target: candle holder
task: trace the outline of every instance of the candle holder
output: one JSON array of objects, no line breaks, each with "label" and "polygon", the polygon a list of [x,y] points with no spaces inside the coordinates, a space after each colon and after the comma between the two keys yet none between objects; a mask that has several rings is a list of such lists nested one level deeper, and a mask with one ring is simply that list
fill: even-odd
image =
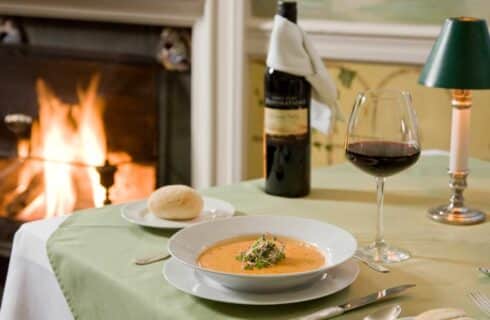
[{"label": "candle holder", "polygon": [[97,166],[96,169],[100,176],[100,184],[104,187],[105,191],[105,196],[104,205],[108,205],[112,204],[112,202],[110,198],[110,188],[114,185],[115,179],[115,174],[117,170],[117,166],[113,165],[106,159],[103,165],[101,166]]},{"label": "candle holder", "polygon": [[490,89],[490,37],[488,27],[485,20],[469,17],[447,18],[420,75],[419,83],[429,87],[452,89],[452,120],[449,169],[450,181],[449,185],[452,193],[448,204],[429,209],[429,217],[438,222],[461,225],[474,224],[482,222],[486,219],[485,213],[475,209],[470,209],[464,205],[463,192],[467,186],[470,133],[470,122],[472,102],[472,90]]},{"label": "candle holder", "polygon": [[467,185],[467,177],[469,173],[468,166],[470,120],[472,101],[472,94],[471,90],[464,90],[458,89],[452,91],[452,102],[453,112],[451,136],[451,153],[449,174],[450,178],[449,186],[451,190],[451,196],[448,204],[429,209],[428,216],[433,220],[444,223],[461,225],[474,224],[485,221],[486,215],[481,211],[469,208],[464,205],[463,193]]},{"label": "candle holder", "polygon": [[428,216],[432,219],[439,222],[450,224],[476,224],[484,221],[486,216],[484,212],[474,209],[469,208],[464,205],[464,198],[463,193],[467,185],[467,177],[470,171],[454,172],[449,171],[450,180],[449,185],[451,192],[451,196],[448,204],[429,209]]}]

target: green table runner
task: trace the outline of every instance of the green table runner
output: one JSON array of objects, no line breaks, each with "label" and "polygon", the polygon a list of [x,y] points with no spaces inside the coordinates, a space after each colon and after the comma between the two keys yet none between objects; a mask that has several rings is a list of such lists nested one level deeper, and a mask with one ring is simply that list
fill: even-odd
[{"label": "green table runner", "polygon": [[[436,307],[455,307],[464,309],[477,320],[484,318],[467,297],[468,292],[478,290],[490,295],[490,279],[479,275],[476,270],[477,265],[490,265],[490,223],[461,227],[438,224],[426,219],[426,208],[443,203],[448,199],[447,176],[445,170],[447,163],[447,157],[421,158],[417,165],[403,173],[387,180],[385,202],[385,224],[387,240],[411,251],[414,256],[411,260],[392,266],[390,274],[379,274],[362,265],[360,276],[351,287],[333,296],[309,302],[277,307],[263,307],[241,306],[208,301],[185,294],[170,286],[164,279],[161,272],[164,262],[146,266],[136,266],[131,262],[135,258],[158,252],[165,247],[172,232],[143,228],[126,222],[120,216],[120,206],[112,206],[80,212],[70,216],[50,238],[47,245],[50,262],[73,314],[78,319],[288,319],[314,311],[320,308],[342,302],[349,298],[366,294],[378,289],[403,283],[414,283],[418,286],[395,301],[403,306],[403,315],[412,315]],[[314,170],[312,192],[308,198],[288,199],[265,195],[262,190],[263,181],[259,180],[205,190],[203,194],[227,200],[235,206],[240,214],[254,214],[296,215],[313,218],[335,224],[353,233],[362,245],[374,238],[375,222],[375,179],[362,173],[348,164]],[[465,195],[472,205],[490,213],[490,163],[474,160],[471,164],[470,186]],[[376,309],[378,305],[345,314],[338,319],[359,319]]]}]

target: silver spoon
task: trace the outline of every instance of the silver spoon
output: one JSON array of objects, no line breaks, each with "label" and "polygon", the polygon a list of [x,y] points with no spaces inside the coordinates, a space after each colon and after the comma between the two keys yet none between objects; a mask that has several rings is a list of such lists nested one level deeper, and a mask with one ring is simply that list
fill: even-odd
[{"label": "silver spoon", "polygon": [[484,267],[479,267],[478,270],[482,273],[488,276],[490,276],[490,268]]},{"label": "silver spoon", "polygon": [[397,319],[401,312],[401,309],[400,305],[392,305],[378,310],[372,314],[365,317],[364,320],[392,320]]},{"label": "silver spoon", "polygon": [[167,252],[156,255],[148,256],[147,257],[139,258],[133,260],[134,264],[139,265],[146,265],[157,262],[163,260],[164,260],[171,256],[170,253]]}]

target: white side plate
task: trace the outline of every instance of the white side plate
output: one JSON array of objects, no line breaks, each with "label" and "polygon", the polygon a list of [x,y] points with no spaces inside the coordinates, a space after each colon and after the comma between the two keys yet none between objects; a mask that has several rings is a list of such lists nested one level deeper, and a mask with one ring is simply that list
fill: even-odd
[{"label": "white side plate", "polygon": [[191,295],[202,298],[215,301],[237,304],[252,305],[276,305],[301,302],[315,299],[327,296],[335,293],[351,285],[355,280],[359,273],[359,268],[356,261],[350,260],[328,271],[328,273],[317,281],[309,285],[278,292],[258,293],[232,290],[222,286],[206,277],[202,277],[200,274],[190,267],[174,258],[172,258],[164,264],[163,273],[164,277],[171,285],[180,290]]},{"label": "white side plate", "polygon": [[184,220],[180,221],[176,220],[169,220],[158,218],[148,210],[146,200],[139,201],[130,203],[122,207],[121,214],[124,219],[135,224],[147,227],[167,229],[178,229],[187,227],[206,221],[228,218],[233,216],[235,212],[235,208],[229,203],[219,199],[208,197],[203,197],[204,203],[204,207],[199,216],[191,220]]}]

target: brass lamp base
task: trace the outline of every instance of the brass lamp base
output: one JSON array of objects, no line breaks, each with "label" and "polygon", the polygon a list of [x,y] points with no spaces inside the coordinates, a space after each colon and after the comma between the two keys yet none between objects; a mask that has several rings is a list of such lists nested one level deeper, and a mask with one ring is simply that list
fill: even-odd
[{"label": "brass lamp base", "polygon": [[468,175],[468,171],[463,172],[449,172],[450,180],[449,185],[452,191],[452,194],[448,205],[444,205],[429,209],[428,216],[433,220],[443,223],[458,225],[467,225],[480,223],[486,220],[486,214],[483,212],[475,209],[467,208],[464,204],[463,192],[467,185],[466,180]]}]

